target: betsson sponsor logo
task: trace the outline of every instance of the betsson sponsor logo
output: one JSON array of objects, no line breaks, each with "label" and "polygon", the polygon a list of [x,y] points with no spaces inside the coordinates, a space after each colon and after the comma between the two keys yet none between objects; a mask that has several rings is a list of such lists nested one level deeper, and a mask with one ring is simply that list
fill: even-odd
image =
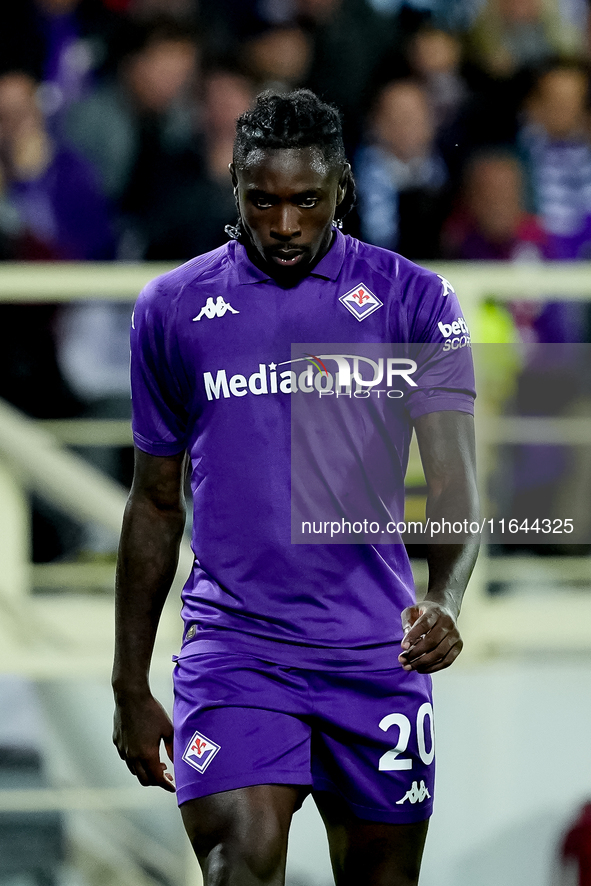
[{"label": "betsson sponsor logo", "polygon": [[[334,373],[327,370],[315,371],[316,366],[310,362],[311,357],[304,357],[280,363],[259,364],[258,370],[249,375],[237,374],[228,377],[225,369],[216,370],[215,379],[212,372],[203,372],[203,379],[207,400],[245,396],[249,393],[256,395],[281,393],[288,394],[317,392],[319,396],[342,396],[366,399],[373,395],[378,397],[382,394],[391,399],[404,398],[405,391],[393,387],[394,383],[417,387],[412,375],[417,369],[416,361],[406,358],[381,358],[374,360],[356,355],[330,354],[317,356],[311,359],[325,361],[333,360],[338,367]],[[281,367],[303,362],[308,365],[300,371],[294,368],[277,371]]]},{"label": "betsson sponsor logo", "polygon": [[471,339],[469,330],[463,318],[459,317],[450,324],[439,322],[438,327],[445,340],[443,348],[443,352],[459,349],[465,347],[471,347]]}]

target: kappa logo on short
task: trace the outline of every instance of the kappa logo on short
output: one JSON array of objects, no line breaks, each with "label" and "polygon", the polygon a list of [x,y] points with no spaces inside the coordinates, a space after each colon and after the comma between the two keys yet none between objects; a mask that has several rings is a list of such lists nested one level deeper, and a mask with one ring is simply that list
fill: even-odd
[{"label": "kappa logo on short", "polygon": [[195,732],[186,749],[183,755],[183,760],[202,774],[220,749],[220,745],[207,738],[199,732]]},{"label": "kappa logo on short", "polygon": [[222,317],[229,311],[234,314],[238,314],[240,312],[233,308],[229,303],[225,302],[222,296],[218,296],[215,303],[213,297],[209,297],[197,316],[193,318],[193,322],[198,321],[204,316],[207,318],[212,319],[216,317]]},{"label": "kappa logo on short", "polygon": [[413,781],[412,786],[400,800],[396,801],[396,805],[401,805],[407,800],[413,805],[418,802],[422,802],[426,799],[431,797],[431,796],[422,779],[419,787],[417,781]]},{"label": "kappa logo on short", "polygon": [[339,299],[355,318],[360,321],[364,319],[383,305],[383,303],[363,284],[359,284]]}]

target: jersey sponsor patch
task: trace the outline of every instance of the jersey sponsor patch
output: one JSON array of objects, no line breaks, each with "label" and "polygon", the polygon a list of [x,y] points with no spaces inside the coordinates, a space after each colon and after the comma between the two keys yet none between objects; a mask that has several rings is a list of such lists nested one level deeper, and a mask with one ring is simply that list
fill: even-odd
[{"label": "jersey sponsor patch", "polygon": [[220,749],[220,745],[207,738],[199,732],[195,732],[189,743],[183,755],[183,760],[199,772],[203,773]]},{"label": "jersey sponsor patch", "polygon": [[339,299],[355,318],[360,321],[364,319],[384,304],[363,284],[359,284],[344,295]]},{"label": "jersey sponsor patch", "polygon": [[438,325],[439,330],[445,340],[443,350],[445,352],[471,346],[471,339],[469,329],[462,317],[458,317],[455,321],[446,324],[440,321]]},{"label": "jersey sponsor patch", "polygon": [[408,801],[413,805],[419,802],[422,802],[426,799],[431,797],[431,796],[423,780],[421,780],[419,785],[417,781],[413,781],[412,786],[400,800],[396,801],[396,805],[400,805]]},{"label": "jersey sponsor patch", "polygon": [[197,316],[193,318],[193,322],[201,320],[204,317],[211,319],[218,317],[223,317],[228,311],[234,314],[238,314],[240,312],[233,308],[230,304],[226,302],[222,296],[218,296],[215,302],[213,298],[209,297]]}]

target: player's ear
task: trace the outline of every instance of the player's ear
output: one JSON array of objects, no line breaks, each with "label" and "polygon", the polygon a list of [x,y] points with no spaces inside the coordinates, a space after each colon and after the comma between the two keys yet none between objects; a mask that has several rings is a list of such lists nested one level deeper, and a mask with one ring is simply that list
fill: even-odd
[{"label": "player's ear", "polygon": [[238,187],[238,183],[235,164],[232,161],[228,166],[230,173],[233,187],[235,191]]},{"label": "player's ear", "polygon": [[349,179],[351,172],[351,167],[349,163],[345,162],[342,173],[337,190],[337,198],[336,205],[338,206],[343,200],[345,196]]}]

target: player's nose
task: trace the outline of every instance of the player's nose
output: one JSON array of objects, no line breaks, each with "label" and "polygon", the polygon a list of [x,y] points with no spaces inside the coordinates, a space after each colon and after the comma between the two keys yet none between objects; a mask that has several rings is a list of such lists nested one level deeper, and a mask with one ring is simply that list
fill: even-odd
[{"label": "player's nose", "polygon": [[299,211],[297,207],[292,205],[279,205],[272,221],[271,232],[271,236],[280,240],[289,240],[297,236],[301,233],[299,221]]}]

